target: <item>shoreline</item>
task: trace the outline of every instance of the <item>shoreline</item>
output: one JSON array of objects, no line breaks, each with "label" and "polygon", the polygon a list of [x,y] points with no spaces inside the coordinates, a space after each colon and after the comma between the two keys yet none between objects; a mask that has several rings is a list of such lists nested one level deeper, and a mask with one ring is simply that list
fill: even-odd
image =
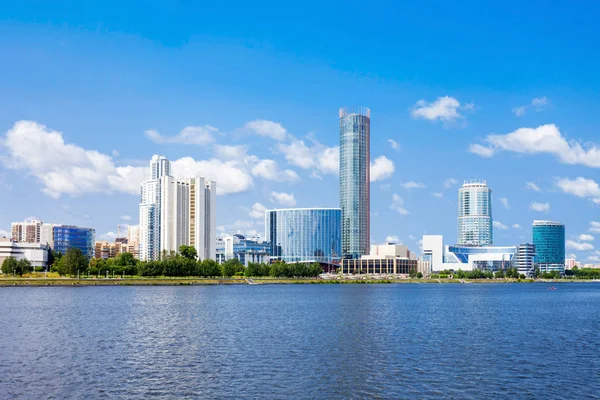
[{"label": "shoreline", "polygon": [[139,277],[129,278],[59,278],[53,277],[49,278],[39,277],[33,278],[29,277],[19,278],[0,278],[0,287],[6,287],[23,286],[28,287],[51,286],[193,286],[216,285],[278,285],[301,284],[473,284],[489,284],[498,283],[502,284],[513,283],[568,283],[573,282],[580,283],[587,282],[591,283],[600,281],[596,280],[559,279],[555,280],[535,280],[529,279],[525,280],[509,279],[496,280],[492,279],[471,280],[465,279],[391,279],[351,279],[291,278],[251,278],[251,283],[243,278],[187,278],[175,277],[143,278]]}]

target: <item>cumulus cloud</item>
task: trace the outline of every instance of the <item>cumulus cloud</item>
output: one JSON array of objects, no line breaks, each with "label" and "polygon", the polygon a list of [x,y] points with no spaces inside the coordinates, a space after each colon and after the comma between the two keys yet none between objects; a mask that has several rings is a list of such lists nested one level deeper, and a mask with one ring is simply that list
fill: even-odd
[{"label": "cumulus cloud", "polygon": [[293,182],[299,180],[300,178],[296,172],[292,170],[288,169],[280,170],[277,163],[274,160],[266,159],[262,160],[252,168],[251,172],[253,176],[261,177],[266,180],[278,182]]},{"label": "cumulus cloud", "polygon": [[504,230],[510,229],[509,228],[509,227],[501,222],[496,220],[494,220],[493,223],[493,227],[497,229]]},{"label": "cumulus cloud", "polygon": [[533,191],[537,192],[541,192],[541,190],[538,185],[533,182],[527,182],[526,184],[526,188]]},{"label": "cumulus cloud", "polygon": [[296,206],[297,202],[295,198],[293,193],[277,192],[273,191],[270,196],[270,200],[275,203],[290,207],[292,207]]},{"label": "cumulus cloud", "polygon": [[600,185],[592,179],[588,179],[581,177],[579,177],[573,180],[569,179],[558,179],[556,182],[556,186],[561,189],[565,193],[571,194],[578,197],[587,198],[591,198],[591,200],[597,204],[600,204]]},{"label": "cumulus cloud", "polygon": [[7,132],[2,142],[6,155],[2,160],[5,166],[11,169],[24,170],[39,180],[43,184],[42,192],[54,198],[58,198],[64,194],[75,195],[85,193],[100,193],[116,191],[139,194],[139,184],[148,174],[147,168],[135,167],[116,167],[111,157],[93,150],[87,150],[75,145],[65,143],[62,133],[50,129],[45,126],[32,121],[18,121]]},{"label": "cumulus cloud", "polygon": [[[437,98],[434,102],[429,103],[423,99],[419,100],[411,110],[411,114],[414,119],[424,119],[432,121],[439,120],[445,123],[448,123],[463,119],[463,115],[459,113],[461,106],[460,102],[457,99],[447,96]],[[468,104],[465,109],[472,110],[474,109],[474,105]]]},{"label": "cumulus cloud", "polygon": [[425,188],[425,186],[423,183],[414,181],[409,181],[401,184],[402,187],[407,190]]},{"label": "cumulus cloud", "polygon": [[402,215],[406,215],[410,213],[409,212],[405,207],[404,209],[404,200],[397,194],[393,194],[392,199],[392,203],[390,207],[390,209],[395,211]]},{"label": "cumulus cloud", "polygon": [[444,188],[449,188],[457,184],[457,180],[453,178],[447,178],[443,183]]},{"label": "cumulus cloud", "polygon": [[374,182],[386,179],[391,177],[395,169],[393,161],[384,156],[378,156],[375,160],[370,166],[370,181]]},{"label": "cumulus cloud", "polygon": [[245,129],[250,131],[260,136],[270,137],[271,138],[280,141],[286,139],[287,135],[287,130],[279,123],[267,120],[254,120],[256,121],[247,122],[244,127]]},{"label": "cumulus cloud", "polygon": [[576,164],[594,168],[600,168],[600,148],[594,144],[583,145],[576,141],[568,141],[564,138],[556,125],[552,124],[548,124],[533,128],[521,128],[505,135],[499,135],[493,134],[489,135],[485,138],[486,146],[475,144],[470,146],[470,151],[483,157],[492,157],[496,152],[503,151],[507,151],[524,154],[535,154],[542,153],[551,154],[558,158],[562,163],[569,164]]},{"label": "cumulus cloud", "polygon": [[401,242],[398,236],[396,235],[388,235],[387,237],[386,235],[385,243],[388,244],[388,243],[401,244]]},{"label": "cumulus cloud", "polygon": [[252,207],[252,208],[249,213],[250,217],[257,219],[261,219],[265,217],[265,215],[266,207],[260,203],[259,202],[255,202]]},{"label": "cumulus cloud", "polygon": [[549,211],[550,207],[550,205],[549,203],[545,203],[533,202],[530,205],[530,209],[534,211],[541,212],[545,212]]},{"label": "cumulus cloud", "polygon": [[392,139],[388,139],[387,142],[392,149],[398,151],[400,150],[400,144],[396,141]]},{"label": "cumulus cloud", "polygon": [[588,230],[593,233],[600,233],[600,222],[594,221],[590,221],[590,226]]},{"label": "cumulus cloud", "polygon": [[572,240],[567,240],[566,243],[566,248],[578,251],[582,251],[593,250],[594,246],[590,243],[584,242],[576,242]]},{"label": "cumulus cloud", "polygon": [[213,134],[218,132],[218,129],[209,125],[203,126],[189,126],[184,128],[179,134],[172,136],[163,136],[158,131],[151,129],[144,132],[147,138],[158,144],[181,144],[204,145],[214,141]]},{"label": "cumulus cloud", "polygon": [[582,234],[580,235],[579,236],[579,240],[582,241],[588,242],[590,241],[594,241],[595,239],[595,237],[591,235],[587,234]]},{"label": "cumulus cloud", "polygon": [[499,198],[499,200],[504,207],[504,208],[508,209],[510,208],[509,206],[508,199],[506,197],[503,197]]},{"label": "cumulus cloud", "polygon": [[315,174],[315,178],[319,173],[326,174],[339,174],[339,147],[327,147],[316,141],[313,141],[312,145],[308,146],[303,140],[293,139],[289,144],[279,144],[278,149],[282,152],[289,163],[304,169],[311,169]]},{"label": "cumulus cloud", "polygon": [[218,158],[223,159],[227,159],[227,160],[231,159],[238,160],[243,159],[247,156],[248,147],[244,145],[218,145],[218,144],[213,147]]}]

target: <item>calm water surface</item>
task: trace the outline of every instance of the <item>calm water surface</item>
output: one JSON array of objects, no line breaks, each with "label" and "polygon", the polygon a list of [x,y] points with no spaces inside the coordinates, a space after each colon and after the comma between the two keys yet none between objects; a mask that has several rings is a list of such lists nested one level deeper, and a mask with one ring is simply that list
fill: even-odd
[{"label": "calm water surface", "polygon": [[394,285],[279,285],[179,287],[78,287],[0,288],[0,398],[306,398],[590,398],[600,397],[600,284],[555,284],[558,290],[548,291],[548,284]]}]

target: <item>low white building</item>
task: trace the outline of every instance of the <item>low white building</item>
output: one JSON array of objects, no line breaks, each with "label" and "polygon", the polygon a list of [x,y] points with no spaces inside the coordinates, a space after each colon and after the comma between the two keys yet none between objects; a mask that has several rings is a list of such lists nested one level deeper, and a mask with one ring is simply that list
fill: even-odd
[{"label": "low white building", "polygon": [[0,238],[0,266],[7,257],[12,257],[18,260],[25,259],[29,260],[34,268],[37,267],[44,267],[47,265],[49,248],[47,245],[39,243],[14,242],[7,238]]},{"label": "low white building", "polygon": [[443,235],[423,235],[423,254],[422,261],[430,263],[430,267],[432,272],[447,270],[458,271],[458,270],[469,271],[476,269],[494,271],[502,269],[504,270],[512,267],[512,263],[516,250],[516,246],[469,246],[443,245]]}]

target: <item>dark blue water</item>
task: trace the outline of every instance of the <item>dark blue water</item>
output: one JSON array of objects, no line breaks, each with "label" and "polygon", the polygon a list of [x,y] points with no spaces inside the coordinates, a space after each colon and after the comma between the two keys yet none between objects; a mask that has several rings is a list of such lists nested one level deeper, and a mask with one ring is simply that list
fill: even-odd
[{"label": "dark blue water", "polygon": [[396,285],[283,285],[177,287],[80,287],[0,288],[0,398],[307,398],[598,398],[600,394],[600,284],[556,284],[557,291],[549,291],[546,284]]}]

